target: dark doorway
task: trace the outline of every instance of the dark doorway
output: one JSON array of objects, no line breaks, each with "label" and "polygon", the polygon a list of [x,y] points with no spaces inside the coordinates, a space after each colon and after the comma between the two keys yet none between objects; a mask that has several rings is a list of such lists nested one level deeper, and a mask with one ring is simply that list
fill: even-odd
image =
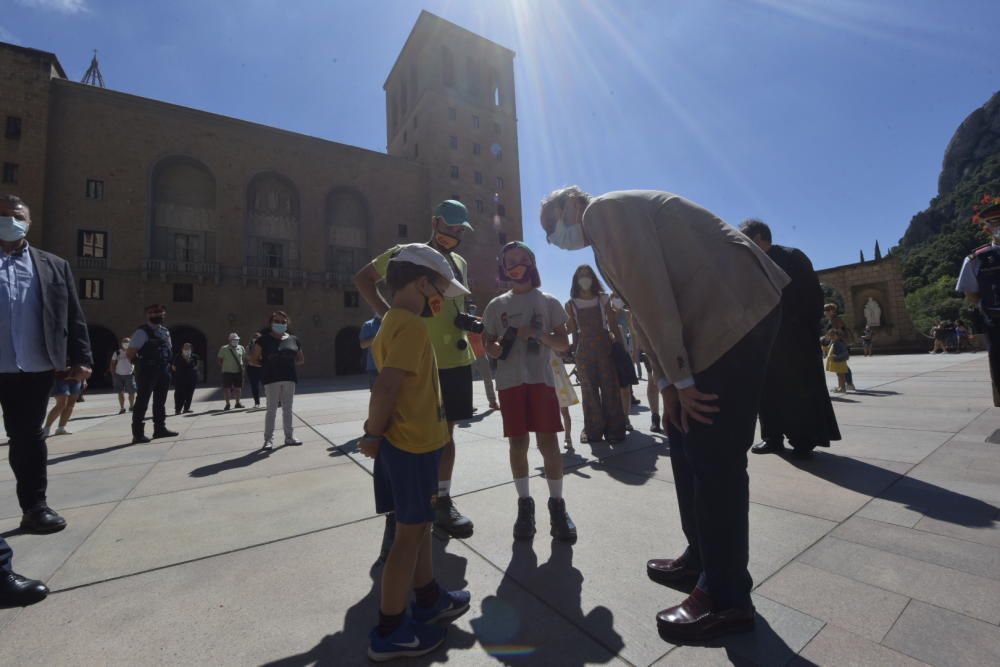
[{"label": "dark doorway", "polygon": [[88,325],[88,330],[94,363],[92,375],[88,382],[92,388],[109,388],[112,384],[112,379],[109,373],[109,368],[111,356],[120,345],[120,341],[111,330],[99,325]]},{"label": "dark doorway", "polygon": [[187,343],[191,344],[195,355],[199,357],[201,361],[199,365],[199,375],[198,379],[200,383],[205,383],[207,376],[208,362],[209,362],[206,336],[199,330],[193,327],[186,325],[176,325],[170,329],[173,355],[181,351],[183,345]]},{"label": "dark doorway", "polygon": [[335,375],[350,375],[365,373],[365,354],[360,346],[359,339],[360,329],[356,327],[346,327],[337,334],[335,340]]}]

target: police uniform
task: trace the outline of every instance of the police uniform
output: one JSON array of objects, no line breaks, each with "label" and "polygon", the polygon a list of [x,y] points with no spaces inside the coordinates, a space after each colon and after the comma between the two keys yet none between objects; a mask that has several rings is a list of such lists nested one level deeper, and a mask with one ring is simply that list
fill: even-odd
[{"label": "police uniform", "polygon": [[[997,385],[1000,380],[1000,246],[994,242],[977,248],[964,261],[955,290],[968,294],[978,294],[980,298],[980,306],[982,329],[986,339],[992,383],[994,405],[1000,407],[1000,392]],[[1000,223],[1000,204],[994,204],[980,212],[980,219],[985,222]]]},{"label": "police uniform", "polygon": [[165,404],[171,380],[172,343],[169,331],[164,325],[151,326],[145,323],[132,335],[130,347],[138,349],[136,371],[138,391],[132,415],[132,424],[133,438],[141,441],[143,437],[143,423],[151,397],[153,404],[152,409],[153,415],[154,437],[161,437],[167,433],[165,423],[166,417]]}]

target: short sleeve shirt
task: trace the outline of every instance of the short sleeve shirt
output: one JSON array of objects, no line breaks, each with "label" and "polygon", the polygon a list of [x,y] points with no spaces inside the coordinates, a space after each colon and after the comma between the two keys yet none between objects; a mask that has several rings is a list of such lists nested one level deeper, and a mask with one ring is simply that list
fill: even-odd
[{"label": "short sleeve shirt", "polygon": [[435,451],[445,445],[449,438],[447,423],[443,407],[437,366],[427,327],[419,317],[403,309],[393,308],[386,314],[372,347],[373,354],[379,373],[390,367],[406,372],[404,377],[385,437],[397,448],[407,452],[420,454]]},{"label": "short sleeve shirt", "polygon": [[[520,328],[526,326],[533,327],[541,333],[549,333],[567,322],[568,316],[559,299],[535,289],[522,295],[510,291],[493,299],[484,310],[483,320],[486,334],[501,340],[509,327]],[[554,387],[555,383],[550,362],[550,349],[538,342],[518,339],[514,343],[510,353],[505,360],[498,360],[495,379],[500,390],[527,384],[543,384]]]},{"label": "short sleeve shirt", "polygon": [[[427,328],[437,359],[439,369],[448,369],[469,366],[474,362],[475,358],[465,332],[454,325],[457,314],[464,312],[465,297],[446,298],[444,306],[438,314],[430,318],[421,318]],[[468,273],[466,260],[456,253],[449,253],[450,259],[460,275],[456,276],[462,284],[468,287],[467,277]],[[373,265],[381,277],[385,278],[389,261],[400,246],[395,246],[375,259]]]},{"label": "short sleeve shirt", "polygon": [[123,350],[120,349],[113,354],[112,359],[115,365],[115,374],[118,375],[126,376],[134,374],[134,367],[132,362],[128,358]]},{"label": "short sleeve shirt", "polygon": [[979,259],[966,257],[962,266],[955,291],[966,293],[978,293],[980,290],[976,271],[979,267]]},{"label": "short sleeve shirt", "polygon": [[222,360],[222,373],[241,373],[245,364],[245,349],[241,344],[234,347],[227,344],[221,347],[218,353],[217,357]]}]

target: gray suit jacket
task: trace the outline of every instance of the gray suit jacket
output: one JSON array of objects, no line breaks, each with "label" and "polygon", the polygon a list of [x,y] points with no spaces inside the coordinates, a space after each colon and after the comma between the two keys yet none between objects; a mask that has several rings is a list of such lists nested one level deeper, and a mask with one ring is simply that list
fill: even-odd
[{"label": "gray suit jacket", "polygon": [[691,385],[693,374],[705,370],[731,348],[780,303],[782,289],[789,281],[788,276],[745,236],[706,209],[668,192],[636,190],[612,192],[593,199],[583,215],[583,227],[592,245],[601,273],[629,306],[636,322],[640,341],[660,376],[682,387]]},{"label": "gray suit jacket", "polygon": [[53,254],[29,246],[29,251],[40,282],[46,349],[53,367],[58,370],[65,368],[67,364],[92,366],[93,362],[86,320],[78,299],[74,277],[67,261]]}]

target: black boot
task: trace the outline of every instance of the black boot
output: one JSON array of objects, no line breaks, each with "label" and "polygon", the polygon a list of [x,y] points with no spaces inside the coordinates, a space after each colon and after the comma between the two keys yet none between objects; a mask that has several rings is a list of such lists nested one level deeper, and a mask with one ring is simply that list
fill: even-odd
[{"label": "black boot", "polygon": [[155,428],[154,427],[153,438],[163,438],[174,437],[178,435],[178,432],[171,431],[164,426],[161,427]]},{"label": "black boot", "polygon": [[567,512],[564,499],[550,498],[548,502],[551,524],[551,536],[561,541],[573,543],[577,540],[577,533],[575,525]]},{"label": "black boot", "polygon": [[513,535],[515,539],[530,539],[536,534],[535,519],[535,505],[532,497],[518,498],[518,512],[513,531]]},{"label": "black boot", "polygon": [[151,441],[144,433],[144,429],[142,425],[137,426],[139,427],[133,426],[132,433],[133,435],[132,444],[142,444],[147,443]]},{"label": "black boot", "polygon": [[474,529],[473,522],[462,514],[455,506],[450,496],[439,496],[435,503],[435,526],[450,536],[457,538],[466,538],[472,536]]}]

